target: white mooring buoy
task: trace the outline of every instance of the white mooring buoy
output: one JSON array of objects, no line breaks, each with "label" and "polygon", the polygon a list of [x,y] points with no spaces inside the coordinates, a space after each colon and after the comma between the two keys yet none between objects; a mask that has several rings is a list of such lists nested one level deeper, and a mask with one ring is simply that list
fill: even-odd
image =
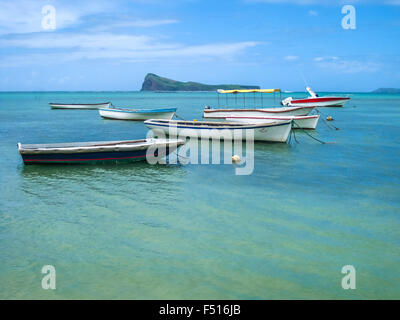
[{"label": "white mooring buoy", "polygon": [[237,163],[240,162],[240,156],[238,155],[233,155],[232,157],[232,161],[233,163]]}]

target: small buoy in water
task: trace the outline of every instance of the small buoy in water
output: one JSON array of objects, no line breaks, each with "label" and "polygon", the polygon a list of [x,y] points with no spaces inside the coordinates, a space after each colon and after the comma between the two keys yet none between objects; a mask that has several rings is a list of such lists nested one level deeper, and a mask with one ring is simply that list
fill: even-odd
[{"label": "small buoy in water", "polygon": [[233,155],[232,157],[232,161],[233,163],[237,163],[240,162],[240,156],[238,155]]},{"label": "small buoy in water", "polygon": [[329,116],[325,119],[328,121],[333,121],[333,117],[331,116]]}]

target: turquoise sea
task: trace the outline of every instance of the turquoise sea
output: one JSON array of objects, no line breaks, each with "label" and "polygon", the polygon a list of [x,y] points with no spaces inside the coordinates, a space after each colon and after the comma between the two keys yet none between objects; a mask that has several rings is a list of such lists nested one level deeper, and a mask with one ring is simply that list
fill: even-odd
[{"label": "turquoise sea", "polygon": [[[246,176],[235,175],[235,165],[150,165],[146,163],[51,166],[24,166],[17,151],[17,142],[34,143],[111,140],[143,138],[148,130],[142,123],[101,119],[96,110],[50,110],[49,102],[95,102],[112,101],[114,105],[125,107],[178,107],[178,115],[186,119],[201,119],[204,105],[216,106],[216,93],[66,92],[1,92],[0,97],[0,299],[369,299],[400,299],[400,95],[348,93],[352,100],[343,108],[327,108],[319,110],[326,116],[331,115],[335,120],[331,123],[341,130],[331,130],[321,121],[312,135],[331,144],[321,144],[299,131],[289,144],[255,143],[255,172]],[[56,270],[56,290],[44,290],[41,286],[43,265],[53,265]],[[356,290],[343,290],[341,268],[352,264],[356,270]],[[271,105],[273,101],[271,96],[264,104]]]}]

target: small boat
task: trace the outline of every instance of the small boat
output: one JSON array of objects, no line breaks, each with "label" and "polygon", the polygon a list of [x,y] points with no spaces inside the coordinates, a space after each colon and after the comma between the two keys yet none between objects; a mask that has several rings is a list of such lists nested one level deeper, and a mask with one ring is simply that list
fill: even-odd
[{"label": "small boat", "polygon": [[163,120],[152,119],[144,121],[144,124],[155,133],[160,132],[168,135],[175,136],[190,137],[202,139],[224,138],[228,140],[242,140],[246,139],[246,130],[253,130],[254,134],[254,140],[258,141],[281,142],[286,142],[291,131],[292,125],[292,121],[290,120],[277,121],[261,124],[249,124],[234,122],[192,121],[168,120]]},{"label": "small boat", "polygon": [[104,102],[106,103],[87,104],[69,104],[53,103],[49,103],[52,109],[93,109],[106,108],[110,107],[111,103],[109,102]]},{"label": "small boat", "polygon": [[309,114],[314,108],[313,106],[305,106],[303,107],[286,107],[270,108],[248,109],[204,109],[203,118],[220,119],[224,119],[228,117],[253,117],[262,116],[260,117],[269,116],[305,116]]},{"label": "small boat", "polygon": [[306,87],[306,90],[309,92],[310,96],[306,98],[298,99],[293,99],[291,96],[281,101],[282,106],[292,106],[303,107],[307,106],[320,107],[341,107],[351,98],[347,97],[331,96],[319,97],[310,87]]},{"label": "small boat", "polygon": [[318,123],[320,115],[312,115],[308,116],[277,116],[267,117],[269,116],[261,117],[263,116],[257,117],[227,117],[225,121],[233,122],[235,121],[247,123],[254,123],[258,124],[263,123],[268,123],[279,120],[293,120],[293,129],[315,129]]},{"label": "small boat", "polygon": [[[275,93],[281,94],[281,89],[256,89],[226,90],[218,89],[218,108],[213,109],[208,106],[205,107],[203,114],[203,118],[214,119],[224,119],[227,117],[255,117],[259,116],[263,117],[268,116],[306,116],[312,111],[314,107],[307,106],[305,107],[282,107],[264,108],[263,103],[263,94],[270,93],[274,93],[274,101],[275,99]],[[238,101],[242,99],[244,108],[228,108],[230,107],[220,108],[220,94],[225,94],[227,107],[233,99],[236,106]],[[260,104],[260,107],[246,108],[246,103],[252,103],[254,107],[256,104]],[[260,97],[257,103],[256,94],[260,94]],[[232,94],[234,99],[228,98],[229,94]],[[248,97],[249,93],[252,96]],[[247,99],[245,98],[247,93]]]},{"label": "small boat", "polygon": [[177,108],[150,109],[136,109],[114,108],[99,108],[99,114],[104,118],[110,119],[127,120],[137,120],[158,119],[172,119],[177,109]]},{"label": "small boat", "polygon": [[185,143],[183,140],[175,139],[143,139],[141,140],[119,141],[76,142],[70,143],[38,144],[24,144],[18,143],[18,150],[22,157],[24,164],[34,164],[83,163],[120,161],[137,161],[146,160],[147,151],[151,146],[155,156],[164,157]]}]

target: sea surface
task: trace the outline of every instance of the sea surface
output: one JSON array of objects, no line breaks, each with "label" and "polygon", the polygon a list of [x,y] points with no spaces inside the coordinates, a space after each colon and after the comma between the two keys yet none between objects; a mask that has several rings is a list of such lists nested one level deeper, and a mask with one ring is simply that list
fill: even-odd
[{"label": "sea surface", "polygon": [[[135,139],[145,138],[147,130],[143,123],[102,119],[96,110],[50,110],[49,102],[110,102],[119,107],[177,107],[179,116],[186,119],[201,119],[204,105],[218,105],[217,93],[65,92],[0,92],[0,299],[384,299],[400,299],[400,95],[348,93],[352,100],[343,108],[320,108],[321,114],[335,118],[331,124],[340,129],[335,131],[320,121],[316,132],[306,132],[328,144],[322,144],[300,131],[286,144],[255,143],[254,148],[254,172],[250,175],[235,175],[235,165],[158,164],[136,163],[89,165],[24,166],[17,150],[17,142],[34,143]],[[42,290],[43,265],[53,265],[56,270],[56,290]],[[343,290],[341,267],[352,264],[356,271],[356,289]],[[264,106],[277,105],[280,99],[272,96],[263,100]],[[244,102],[230,99],[227,104],[233,106]],[[253,97],[249,95],[245,106],[251,106]],[[306,94],[292,93],[299,97]]]}]

